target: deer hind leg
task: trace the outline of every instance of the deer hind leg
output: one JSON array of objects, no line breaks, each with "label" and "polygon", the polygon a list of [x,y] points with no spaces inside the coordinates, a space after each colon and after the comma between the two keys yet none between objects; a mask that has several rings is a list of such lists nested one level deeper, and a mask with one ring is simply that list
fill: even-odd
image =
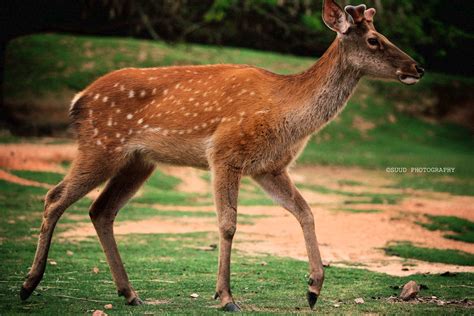
[{"label": "deer hind leg", "polygon": [[222,167],[214,169],[214,194],[217,213],[220,238],[218,272],[215,299],[220,298],[221,304],[226,311],[239,311],[240,309],[235,303],[232,296],[230,286],[230,268],[232,241],[236,230],[237,214],[237,204],[238,192],[241,175],[240,171],[233,170],[226,167]]},{"label": "deer hind leg", "polygon": [[100,196],[95,200],[90,209],[89,213],[94,226],[105,254],[119,295],[124,296],[128,305],[139,305],[143,303],[138,296],[130,284],[118,250],[114,235],[113,224],[116,216],[121,207],[132,197],[154,170],[154,165],[145,162],[138,158],[134,158],[109,181]]},{"label": "deer hind leg", "polygon": [[312,310],[316,303],[317,299],[320,294],[324,279],[324,275],[323,266],[316,236],[313,215],[309,206],[299,192],[291,180],[286,170],[280,173],[274,174],[264,174],[253,177],[260,185],[272,198],[295,216],[299,222],[302,228],[304,236],[310,267],[310,273],[309,286],[307,296],[308,302]]},{"label": "deer hind leg", "polygon": [[109,176],[108,168],[103,168],[104,164],[80,152],[70,171],[62,181],[46,194],[43,217],[36,252],[32,266],[26,280],[23,284],[20,293],[21,300],[26,300],[31,294],[40,282],[45,271],[48,254],[54,229],[58,221],[68,207],[106,180]]}]

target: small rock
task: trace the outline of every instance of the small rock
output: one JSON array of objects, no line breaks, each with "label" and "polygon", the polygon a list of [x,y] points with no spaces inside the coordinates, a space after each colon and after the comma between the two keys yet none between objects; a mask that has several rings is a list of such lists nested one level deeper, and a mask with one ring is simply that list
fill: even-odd
[{"label": "small rock", "polygon": [[418,284],[414,281],[410,281],[404,285],[400,295],[400,298],[406,301],[410,300],[416,297],[420,290],[420,288]]},{"label": "small rock", "polygon": [[268,263],[264,261],[263,260],[260,264],[261,266],[265,266],[269,264]]},{"label": "small rock", "polygon": [[364,304],[365,302],[363,298],[357,298],[353,301],[357,304]]},{"label": "small rock", "polygon": [[340,305],[339,303],[335,303],[333,306],[337,308],[341,306]]},{"label": "small rock", "polygon": [[66,254],[68,255],[66,256],[73,256],[74,253],[72,251],[68,250],[67,250]]},{"label": "small rock", "polygon": [[52,260],[48,263],[50,263],[50,265],[56,266],[57,264],[57,262],[53,260]]},{"label": "small rock", "polygon": [[198,298],[199,296],[199,294],[195,293],[193,293],[189,296],[193,298]]},{"label": "small rock", "polygon": [[330,267],[331,263],[331,262],[326,260],[322,260],[323,267]]},{"label": "small rock", "polygon": [[112,309],[113,307],[113,305],[111,304],[108,304],[104,305],[104,308],[107,309]]},{"label": "small rock", "polygon": [[107,314],[101,310],[95,310],[92,314],[92,316],[107,316]]},{"label": "small rock", "polygon": [[94,274],[98,274],[99,272],[99,268],[97,267],[93,267],[92,271]]}]

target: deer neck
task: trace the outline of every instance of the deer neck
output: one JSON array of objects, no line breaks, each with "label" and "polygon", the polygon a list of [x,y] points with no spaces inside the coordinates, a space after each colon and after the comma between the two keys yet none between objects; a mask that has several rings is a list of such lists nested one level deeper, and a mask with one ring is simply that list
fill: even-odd
[{"label": "deer neck", "polygon": [[290,102],[287,104],[291,104],[290,114],[288,118],[293,134],[298,138],[306,137],[320,129],[338,115],[344,107],[355,89],[361,77],[360,72],[347,62],[344,56],[344,46],[339,39],[336,39],[322,57],[310,68],[306,71],[293,77],[292,93],[294,98],[296,96],[297,104]]}]

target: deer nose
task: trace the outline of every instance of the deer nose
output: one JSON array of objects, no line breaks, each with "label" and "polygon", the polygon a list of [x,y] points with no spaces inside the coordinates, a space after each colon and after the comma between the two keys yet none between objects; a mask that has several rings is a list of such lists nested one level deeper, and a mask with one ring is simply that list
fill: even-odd
[{"label": "deer nose", "polygon": [[420,65],[415,65],[416,70],[421,78],[422,77],[423,77],[425,73],[425,69],[419,66]]}]

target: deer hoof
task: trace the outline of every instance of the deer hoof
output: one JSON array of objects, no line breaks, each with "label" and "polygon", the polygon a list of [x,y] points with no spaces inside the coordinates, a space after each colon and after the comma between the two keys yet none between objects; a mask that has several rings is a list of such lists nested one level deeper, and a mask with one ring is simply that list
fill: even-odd
[{"label": "deer hoof", "polygon": [[128,301],[128,305],[135,306],[142,305],[145,303],[138,297],[133,298],[129,303]]},{"label": "deer hoof", "polygon": [[319,296],[315,293],[308,291],[307,293],[307,297],[308,303],[311,309],[313,309],[317,301],[318,297]]},{"label": "deer hoof", "polygon": [[22,301],[23,299],[23,301],[28,299],[31,295],[34,289],[30,289],[26,288],[23,286],[22,285],[20,292],[20,297]]},{"label": "deer hoof", "polygon": [[240,307],[236,304],[232,302],[229,303],[228,303],[224,306],[223,310],[229,312],[239,312],[241,311]]}]

